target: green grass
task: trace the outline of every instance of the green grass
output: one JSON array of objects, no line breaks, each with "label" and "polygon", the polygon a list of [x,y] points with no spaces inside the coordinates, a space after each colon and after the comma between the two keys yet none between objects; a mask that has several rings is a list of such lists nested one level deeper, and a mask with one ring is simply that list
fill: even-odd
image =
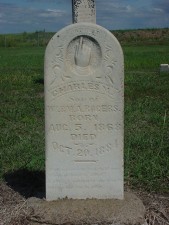
[{"label": "green grass", "polygon": [[151,45],[147,46],[124,46],[125,58],[125,67],[126,71],[134,71],[141,72],[150,71],[159,72],[160,64],[165,63],[169,64],[169,45],[164,46],[156,45],[154,46]]},{"label": "green grass", "polygon": [[37,169],[44,169],[44,104],[42,96],[43,90],[43,84],[40,82],[43,77],[43,65],[44,49],[38,48],[40,49],[35,48],[29,49],[23,48],[25,49],[1,49],[0,52],[1,59],[0,72],[0,84],[1,96],[0,101],[1,105],[0,112],[1,119],[0,120],[1,131],[0,152],[0,175],[1,179],[6,172],[15,170],[20,168]]},{"label": "green grass", "polygon": [[[169,63],[169,46],[143,46],[139,47],[133,46],[124,46],[125,60],[125,158],[125,179],[127,183],[136,188],[140,187],[146,190],[164,193],[169,191],[169,100],[169,74],[159,72],[159,65],[162,63]],[[2,179],[6,173],[12,172],[21,169],[34,170],[32,171],[44,170],[45,153],[44,146],[44,100],[42,96],[43,90],[43,66],[44,48],[0,48],[0,84],[1,96],[0,101],[1,105],[0,112],[0,124],[1,128],[0,132],[0,179]]]},{"label": "green grass", "polygon": [[163,74],[147,72],[141,74],[136,72],[132,73],[128,72],[126,75],[125,106],[125,173],[127,181],[131,183],[132,185],[142,187],[148,190],[155,191],[169,191],[169,125],[168,117],[169,113],[169,74]]},{"label": "green grass", "polygon": [[18,69],[21,71],[26,70],[26,71],[34,69],[41,70],[43,73],[43,62],[44,52],[45,48],[39,47],[24,47],[22,48],[0,48],[0,70],[14,70]]},{"label": "green grass", "polygon": [[146,190],[160,192],[169,192],[169,73],[159,73],[159,65],[162,63],[169,63],[169,46],[144,46],[140,47],[132,46],[133,47],[124,46],[125,58],[125,64],[126,68],[125,79],[125,176],[127,182],[135,187],[141,187]]}]

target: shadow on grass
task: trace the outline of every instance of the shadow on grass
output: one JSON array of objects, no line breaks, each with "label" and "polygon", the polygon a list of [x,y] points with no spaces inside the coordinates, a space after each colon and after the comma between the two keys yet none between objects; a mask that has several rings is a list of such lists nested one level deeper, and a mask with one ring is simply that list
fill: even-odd
[{"label": "shadow on grass", "polygon": [[7,183],[8,186],[18,193],[26,198],[34,197],[39,198],[45,198],[45,172],[39,171],[29,171],[25,169],[23,170],[19,170],[12,173],[8,173],[4,175],[4,178]]},{"label": "shadow on grass", "polygon": [[35,79],[34,82],[36,84],[44,84],[44,79],[42,78],[38,78],[40,79]]}]

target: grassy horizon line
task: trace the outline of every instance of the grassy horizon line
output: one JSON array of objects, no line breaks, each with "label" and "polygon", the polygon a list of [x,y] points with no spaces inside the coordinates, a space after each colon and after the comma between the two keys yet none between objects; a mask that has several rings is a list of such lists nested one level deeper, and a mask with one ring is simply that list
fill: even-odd
[{"label": "grassy horizon line", "polygon": [[[127,31],[125,32],[134,31],[139,31],[143,30],[147,31],[164,30],[168,30],[169,28],[169,27],[158,28],[152,27],[153,28],[148,27],[146,28],[134,28],[118,29],[108,29],[109,31],[114,32],[114,31],[117,32],[122,32],[120,31],[124,32]],[[60,30],[56,31],[46,31],[44,28],[44,30],[28,31],[19,32],[13,33],[0,33],[0,35],[4,35],[2,36],[9,35],[20,35],[25,33],[26,34],[41,33],[56,33]]]}]

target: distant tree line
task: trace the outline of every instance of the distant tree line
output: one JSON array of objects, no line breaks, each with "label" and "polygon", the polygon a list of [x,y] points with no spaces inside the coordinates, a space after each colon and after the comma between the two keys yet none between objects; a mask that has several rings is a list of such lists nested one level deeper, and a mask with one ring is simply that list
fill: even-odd
[{"label": "distant tree line", "polygon": [[54,34],[55,33],[49,32],[45,32],[45,30],[43,31],[37,31],[33,33],[29,33],[25,32],[18,34],[8,34],[0,35],[0,47],[22,47],[31,46],[29,47],[35,46],[39,47],[40,46],[46,46],[47,44]]},{"label": "distant tree line", "polygon": [[155,44],[164,45],[169,44],[169,28],[156,29],[154,28],[144,29],[130,30],[126,30],[112,31],[112,32],[121,43],[122,44],[136,44],[138,45],[147,44],[151,45]]},{"label": "distant tree line", "polygon": [[[120,42],[122,45],[131,44],[135,44],[139,45],[146,44],[169,44],[169,28],[165,28],[161,29],[147,29],[127,30],[121,30],[111,31],[116,37]],[[6,47],[4,48],[13,47],[37,47],[46,46],[54,34],[53,32],[45,32],[45,30],[41,31],[36,31],[33,33],[29,33],[25,32],[18,34],[1,34],[0,37],[0,47]]]}]

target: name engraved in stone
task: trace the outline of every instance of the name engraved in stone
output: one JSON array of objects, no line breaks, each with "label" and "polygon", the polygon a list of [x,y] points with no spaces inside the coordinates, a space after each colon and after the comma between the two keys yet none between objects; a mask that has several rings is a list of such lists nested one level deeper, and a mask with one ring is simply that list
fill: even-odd
[{"label": "name engraved in stone", "polygon": [[102,112],[106,113],[113,112],[119,112],[121,111],[120,106],[116,104],[117,105],[105,105],[107,104],[99,105],[90,104],[92,105],[83,104],[85,105],[80,104],[76,105],[77,104],[71,105],[73,104],[67,105],[62,105],[58,106],[52,105],[48,105],[47,108],[49,111],[53,111],[57,112],[66,113],[70,112],[77,113],[97,113]]},{"label": "name engraved in stone", "polygon": [[114,97],[114,94],[119,92],[120,91],[116,88],[110,85],[105,84],[100,82],[96,82],[90,81],[92,82],[82,81],[79,81],[75,82],[70,82],[65,84],[65,83],[59,85],[49,90],[49,91],[53,97],[59,97],[68,93],[76,91],[93,91],[98,92],[98,93],[107,95],[112,98]]}]

